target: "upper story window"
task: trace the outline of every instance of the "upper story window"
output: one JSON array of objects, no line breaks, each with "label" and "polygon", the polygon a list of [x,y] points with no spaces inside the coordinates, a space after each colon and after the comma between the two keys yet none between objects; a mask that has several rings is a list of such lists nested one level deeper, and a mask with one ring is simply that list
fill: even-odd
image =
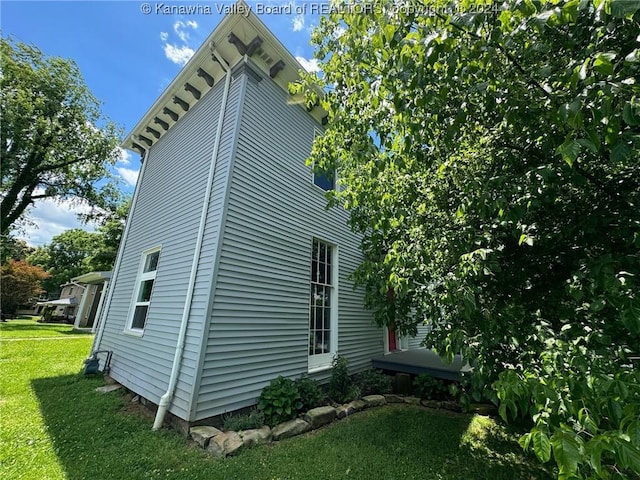
[{"label": "upper story window", "polygon": [[319,187],[326,191],[333,190],[335,189],[335,175],[333,172],[329,173],[325,172],[326,173],[316,173],[314,170],[314,175],[313,180],[314,184]]},{"label": "upper story window", "polygon": [[[314,167],[313,174],[313,183],[317,186],[326,191],[334,190],[336,185],[336,176],[335,171],[326,172],[317,172]],[[314,132],[314,139],[322,135],[321,131],[316,129]]]},{"label": "upper story window", "polygon": [[146,322],[157,271],[160,252],[160,247],[157,247],[143,252],[137,279],[128,326],[129,330],[140,331],[144,329]]}]

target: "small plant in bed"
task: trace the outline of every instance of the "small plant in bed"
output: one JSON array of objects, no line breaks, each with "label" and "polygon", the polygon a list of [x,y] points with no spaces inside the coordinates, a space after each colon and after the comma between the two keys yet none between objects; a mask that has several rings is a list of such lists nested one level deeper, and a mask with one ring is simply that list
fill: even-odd
[{"label": "small plant in bed", "polygon": [[302,409],[306,411],[321,405],[326,396],[320,387],[317,381],[306,376],[303,376],[295,381],[296,383],[302,404]]},{"label": "small plant in bed", "polygon": [[330,398],[337,403],[342,403],[349,402],[358,398],[361,394],[359,387],[353,383],[353,381],[348,372],[348,362],[347,358],[341,355],[337,355],[334,359],[332,365],[332,369],[328,387],[328,393]]},{"label": "small plant in bed", "polygon": [[254,409],[249,412],[242,414],[230,414],[223,417],[223,428],[227,431],[242,431],[261,428],[265,423],[264,413],[260,410]]},{"label": "small plant in bed", "polygon": [[263,413],[266,424],[272,427],[278,424],[295,418],[303,408],[303,404],[297,384],[294,380],[279,376],[270,382],[270,384],[263,389],[258,400],[258,407]]},{"label": "small plant in bed", "polygon": [[362,395],[384,394],[392,392],[392,378],[374,369],[369,369],[362,372],[356,376],[356,381]]},{"label": "small plant in bed", "polygon": [[455,400],[460,394],[460,388],[456,384],[439,379],[427,374],[420,374],[413,380],[413,388],[415,395],[422,399],[435,400]]}]

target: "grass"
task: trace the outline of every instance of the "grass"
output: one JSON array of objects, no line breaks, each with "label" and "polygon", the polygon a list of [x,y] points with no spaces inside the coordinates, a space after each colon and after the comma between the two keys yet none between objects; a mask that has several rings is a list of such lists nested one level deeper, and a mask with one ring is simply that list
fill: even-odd
[{"label": "grass", "polygon": [[[545,479],[551,477],[533,460],[524,454],[508,432],[492,420],[481,416],[447,414],[410,406],[392,406],[366,411],[310,434],[246,451],[236,457],[223,460],[214,459],[173,431],[151,432],[151,418],[127,413],[127,397],[120,393],[98,394],[94,389],[104,383],[98,378],[86,378],[78,373],[90,349],[91,336],[66,336],[64,328],[48,341],[31,339],[7,341],[6,325],[0,325],[0,396],[2,400],[0,423],[0,477],[16,479],[265,479],[413,479]],[[27,333],[28,329],[22,331],[22,337],[44,337]],[[42,325],[32,322],[36,331]]]},{"label": "grass", "polygon": [[77,332],[73,331],[72,326],[68,324],[56,323],[38,323],[35,321],[41,317],[37,316],[21,316],[16,319],[7,320],[6,322],[0,322],[0,340],[32,338],[57,337],[71,335],[82,335],[86,336],[91,334],[83,332]]}]

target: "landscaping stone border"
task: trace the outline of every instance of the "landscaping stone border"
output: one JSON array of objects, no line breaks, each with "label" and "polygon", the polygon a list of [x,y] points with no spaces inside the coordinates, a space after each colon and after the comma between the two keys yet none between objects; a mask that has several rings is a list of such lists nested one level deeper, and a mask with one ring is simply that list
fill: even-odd
[{"label": "landscaping stone border", "polygon": [[212,455],[219,458],[235,455],[245,448],[260,444],[264,444],[289,438],[317,429],[332,422],[346,418],[350,415],[365,409],[391,404],[398,404],[421,405],[428,408],[442,408],[461,412],[460,406],[455,402],[442,402],[426,400],[411,396],[406,396],[395,394],[387,394],[383,395],[369,395],[345,404],[336,407],[330,406],[322,406],[310,410],[300,417],[277,425],[272,428],[266,426],[256,429],[236,432],[232,431],[224,432],[216,428],[208,426],[197,426],[190,428],[189,433],[191,439]]}]

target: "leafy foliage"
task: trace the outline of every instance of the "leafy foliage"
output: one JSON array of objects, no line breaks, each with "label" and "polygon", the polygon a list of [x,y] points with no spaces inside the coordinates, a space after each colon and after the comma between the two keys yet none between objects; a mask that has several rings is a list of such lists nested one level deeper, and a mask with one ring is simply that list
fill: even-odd
[{"label": "leafy foliage", "polygon": [[361,234],[364,259],[354,277],[366,290],[366,302],[382,326],[393,323],[400,334],[413,334],[424,319],[435,327],[425,342],[450,360],[457,352],[474,361],[473,395],[499,401],[504,418],[526,415],[535,426],[523,443],[543,461],[554,459],[562,477],[621,477],[640,470],[640,437],[637,433],[638,380],[628,357],[640,346],[640,164],[638,150],[640,143],[640,3],[605,0],[503,1],[408,1],[402,9],[390,0],[378,0],[365,12],[338,6],[320,24],[313,37],[323,74],[322,79],[308,74],[292,91],[309,91],[310,105],[318,98],[316,83],[327,91],[321,102],[329,117],[326,133],[316,140],[309,163],[323,170],[339,169],[342,186],[329,199],[349,209],[352,229]]},{"label": "leafy foliage", "polygon": [[414,394],[420,398],[429,399],[442,399],[446,397],[449,392],[447,384],[442,380],[427,374],[420,374],[413,380],[413,388]]},{"label": "leafy foliage", "polygon": [[358,374],[356,378],[356,382],[361,394],[363,395],[380,394],[390,393],[392,389],[392,380],[390,376],[386,375],[375,369],[368,369]]},{"label": "leafy foliage", "polygon": [[262,390],[258,400],[258,408],[263,412],[265,421],[267,425],[272,426],[295,418],[302,409],[303,405],[297,385],[294,380],[279,376],[271,381],[269,385]]},{"label": "leafy foliage", "polygon": [[0,267],[0,311],[5,314],[11,314],[15,313],[19,305],[28,303],[33,298],[37,298],[42,291],[41,282],[50,276],[42,268],[32,265],[25,261],[19,261],[11,259]]},{"label": "leafy foliage", "polygon": [[336,402],[341,403],[352,401],[360,396],[360,391],[357,385],[354,384],[352,379],[349,375],[348,368],[348,359],[342,355],[336,355],[332,363],[332,367],[331,374],[328,386],[328,394],[331,399]]},{"label": "leafy foliage", "polygon": [[249,413],[237,415],[232,415],[224,416],[223,423],[223,428],[227,431],[241,431],[260,428],[265,424],[264,412],[262,410],[254,409],[249,412]]},{"label": "leafy foliage", "polygon": [[3,164],[0,185],[0,234],[6,234],[22,220],[27,209],[35,200],[45,198],[73,198],[99,206],[107,205],[114,190],[112,185],[98,183],[109,176],[106,166],[115,162],[117,158],[118,133],[116,127],[101,115],[99,103],[85,85],[78,67],[71,61],[56,57],[46,58],[41,51],[34,47],[2,38],[0,44],[2,74],[0,78],[0,114],[2,118],[0,125],[0,154]]},{"label": "leafy foliage", "polygon": [[299,392],[302,404],[302,412],[319,406],[321,401],[325,398],[325,394],[320,387],[317,381],[305,376],[303,376],[295,381]]},{"label": "leafy foliage", "polygon": [[0,235],[0,264],[4,264],[8,259],[19,260],[25,260],[28,255],[33,252],[34,249],[28,245],[25,241],[9,235]]},{"label": "leafy foliage", "polygon": [[29,262],[42,267],[52,275],[43,285],[45,289],[51,296],[56,297],[59,293],[61,285],[67,283],[72,278],[94,270],[92,263],[92,255],[99,247],[102,237],[97,233],[91,233],[81,229],[70,229],[54,237],[50,243],[36,249],[28,258]]},{"label": "leafy foliage", "polygon": [[60,286],[76,276],[93,271],[108,271],[112,269],[117,253],[130,203],[129,201],[123,201],[112,211],[103,210],[100,220],[101,224],[94,233],[79,229],[71,229],[53,237],[51,242],[33,250],[28,257],[31,263],[42,267],[49,272],[51,276],[43,285],[50,296],[55,297],[59,294]]}]

